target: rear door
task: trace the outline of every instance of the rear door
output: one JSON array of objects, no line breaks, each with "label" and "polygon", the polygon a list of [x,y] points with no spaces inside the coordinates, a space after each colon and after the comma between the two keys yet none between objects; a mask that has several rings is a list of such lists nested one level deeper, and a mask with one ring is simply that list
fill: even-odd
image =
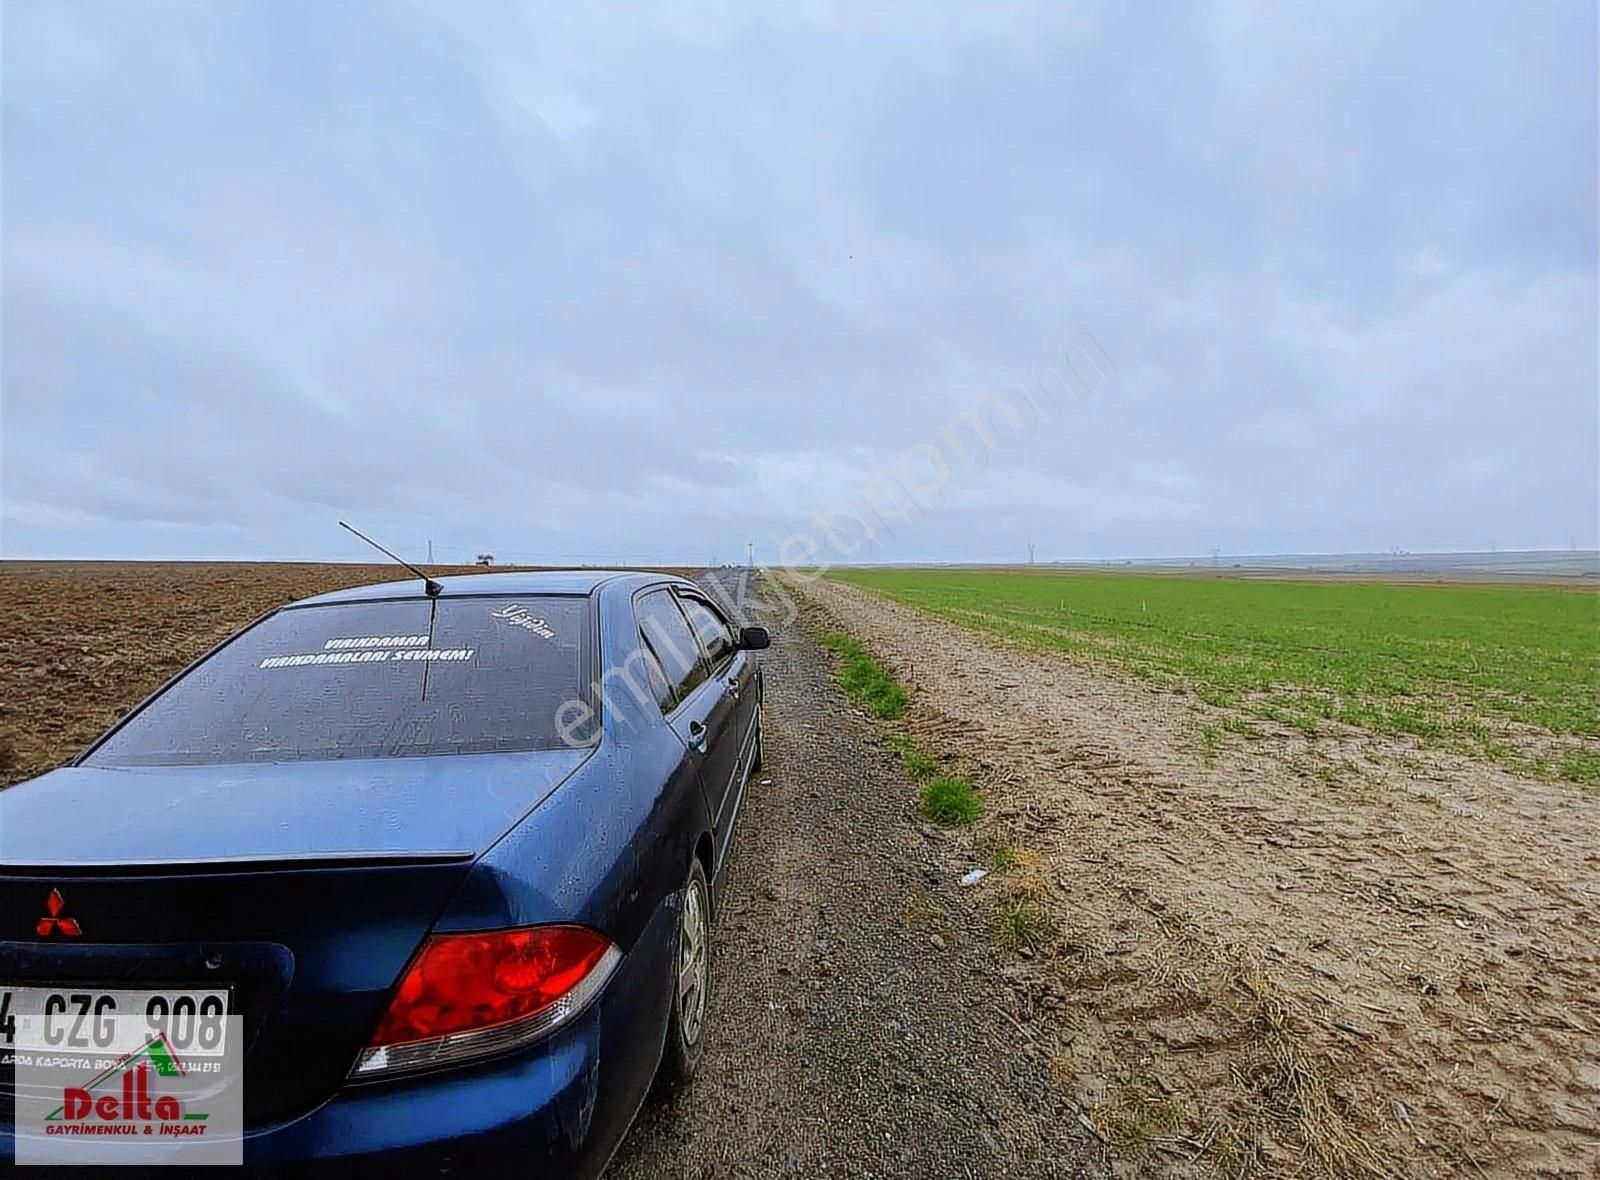
[{"label": "rear door", "polygon": [[740,737],[738,699],[723,676],[715,676],[674,593],[663,586],[642,595],[634,602],[643,640],[666,676],[668,694],[663,705],[667,719],[696,759],[719,850],[730,817],[727,812],[734,790],[739,763]]},{"label": "rear door", "polygon": [[[721,680],[733,698],[738,719],[739,754],[730,789],[736,793],[743,784],[749,758],[753,755],[759,696],[758,669],[753,655],[737,648],[737,631],[721,610],[710,601],[709,597],[680,587],[677,594],[699,642],[712,677]],[[729,804],[730,814],[737,809],[735,800]]]}]

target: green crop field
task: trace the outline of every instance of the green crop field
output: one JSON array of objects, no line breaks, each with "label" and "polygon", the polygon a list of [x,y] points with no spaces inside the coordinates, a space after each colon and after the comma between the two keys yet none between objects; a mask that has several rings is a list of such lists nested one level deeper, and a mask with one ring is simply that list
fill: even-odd
[{"label": "green crop field", "polygon": [[1600,595],[1588,590],[1546,586],[1292,581],[1114,574],[872,569],[835,571],[833,576],[959,623],[1030,645],[1104,658],[1137,675],[1192,688],[1204,702],[1241,716],[1283,721],[1311,732],[1330,721],[1415,736],[1429,744],[1458,749],[1537,775],[1600,785],[1600,608]]}]

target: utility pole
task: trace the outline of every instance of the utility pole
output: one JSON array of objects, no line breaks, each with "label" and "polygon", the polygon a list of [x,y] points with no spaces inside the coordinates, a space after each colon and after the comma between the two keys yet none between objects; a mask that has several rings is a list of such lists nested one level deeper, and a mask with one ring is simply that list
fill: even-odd
[{"label": "utility pole", "polygon": [[433,544],[431,538],[427,542],[427,565],[433,565]]},{"label": "utility pole", "polygon": [[1034,543],[1028,543],[1028,563],[1030,566],[1035,564],[1035,547]]}]

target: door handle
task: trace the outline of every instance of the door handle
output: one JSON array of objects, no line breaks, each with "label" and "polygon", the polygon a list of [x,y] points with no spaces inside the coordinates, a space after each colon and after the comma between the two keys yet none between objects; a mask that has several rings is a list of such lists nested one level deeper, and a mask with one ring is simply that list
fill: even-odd
[{"label": "door handle", "polygon": [[740,697],[741,687],[740,680],[736,677],[730,677],[726,682],[727,686],[735,698]]},{"label": "door handle", "polygon": [[689,746],[697,752],[704,753],[707,748],[707,729],[703,722],[695,719],[689,722]]}]

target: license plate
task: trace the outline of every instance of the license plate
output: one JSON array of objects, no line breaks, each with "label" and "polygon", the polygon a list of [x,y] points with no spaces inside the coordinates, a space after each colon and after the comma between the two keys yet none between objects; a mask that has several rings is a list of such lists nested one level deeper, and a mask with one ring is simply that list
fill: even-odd
[{"label": "license plate", "polygon": [[30,1027],[46,1048],[68,1051],[93,1051],[107,1047],[113,1040],[109,1018],[131,1019],[139,1032],[163,1033],[174,1050],[196,1055],[221,1055],[225,1049],[230,1000],[228,990],[172,988],[148,990],[96,988],[70,985],[38,987],[0,983],[0,1047],[14,1044],[20,1021],[31,1017]]}]

